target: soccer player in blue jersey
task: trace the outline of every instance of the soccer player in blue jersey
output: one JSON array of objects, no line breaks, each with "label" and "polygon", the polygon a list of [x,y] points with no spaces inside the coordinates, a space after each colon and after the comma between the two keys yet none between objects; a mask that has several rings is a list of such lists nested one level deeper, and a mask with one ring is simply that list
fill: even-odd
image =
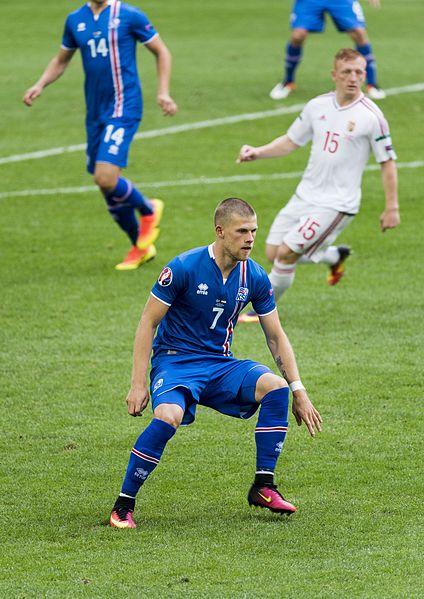
[{"label": "soccer player in blue jersey", "polygon": [[[249,504],[266,508],[278,513],[293,513],[297,509],[282,497],[274,483],[274,471],[285,440],[288,424],[289,386],[293,393],[292,410],[298,424],[304,422],[312,436],[321,428],[321,416],[312,404],[300,379],[292,348],[280,324],[269,280],[263,268],[249,258],[257,230],[256,215],[251,206],[242,199],[230,198],[220,203],[215,212],[215,241],[210,246],[193,249],[176,257],[162,270],[146,304],[136,333],[131,387],[127,397],[128,413],[139,417],[149,402],[147,374],[152,349],[150,388],[154,417],[134,444],[120,494],[110,516],[111,527],[132,528],[136,526],[132,517],[137,493],[159,462],[165,447],[181,424],[194,422],[197,404],[207,406],[226,415],[246,419],[260,409],[255,431],[256,451],[256,476],[248,495]],[[275,375],[269,368],[251,360],[240,360],[233,357],[230,347],[239,312],[250,302],[258,313],[268,346],[283,377]]]},{"label": "soccer player in blue jersey", "polygon": [[[338,30],[347,33],[355,43],[356,49],[366,58],[367,93],[372,100],[384,99],[386,95],[384,91],[377,86],[376,62],[366,29],[365,17],[360,3],[356,0],[294,0],[290,21],[292,31],[290,39],[286,47],[285,70],[283,81],[276,84],[270,93],[270,97],[275,100],[285,99],[296,88],[295,79],[295,74],[302,57],[303,45],[309,33],[320,33],[324,30],[326,12],[330,15]],[[380,8],[380,0],[369,0],[370,5]]]},{"label": "soccer player in blue jersey", "polygon": [[[25,104],[30,107],[46,86],[57,80],[67,68],[76,50],[80,49],[85,76],[87,151],[87,170],[94,175],[94,180],[104,197],[111,216],[130,239],[132,247],[123,262],[115,266],[119,270],[132,270],[156,256],[156,250],[153,244],[159,233],[158,227],[163,209],[163,202],[154,199],[149,200],[127,179],[121,176],[121,169],[126,167],[130,144],[142,118],[143,102],[136,61],[136,44],[141,41],[154,55],[157,63],[158,79],[157,102],[165,115],[174,115],[178,108],[169,93],[171,69],[171,54],[147,17],[139,9],[117,0],[93,0],[67,16],[61,49],[49,64],[35,85],[28,89],[23,98]],[[142,216],[138,221],[137,212]]]}]

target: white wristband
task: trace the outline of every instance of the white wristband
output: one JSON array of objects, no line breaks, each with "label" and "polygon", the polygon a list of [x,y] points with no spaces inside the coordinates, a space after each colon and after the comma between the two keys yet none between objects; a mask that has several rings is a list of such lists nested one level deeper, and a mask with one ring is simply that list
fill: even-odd
[{"label": "white wristband", "polygon": [[289,384],[289,387],[292,392],[294,392],[300,390],[305,390],[305,388],[301,381],[302,380],[296,380]]}]

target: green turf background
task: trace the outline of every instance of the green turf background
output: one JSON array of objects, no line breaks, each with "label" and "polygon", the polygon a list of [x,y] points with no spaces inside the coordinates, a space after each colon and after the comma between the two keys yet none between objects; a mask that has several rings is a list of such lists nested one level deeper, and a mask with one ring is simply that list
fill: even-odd
[{"label": "green turf background", "polygon": [[[260,227],[253,257],[264,264],[263,243],[274,214],[295,188],[296,180],[164,188],[160,194],[166,202],[157,259],[134,273],[118,273],[112,269],[128,249],[126,239],[112,223],[97,193],[1,199],[1,284],[1,458],[0,595],[6,597],[416,597],[422,596],[423,494],[422,464],[423,334],[423,170],[400,170],[401,228],[382,235],[377,224],[383,201],[378,171],[364,174],[362,212],[340,239],[355,248],[345,279],[335,289],[325,286],[326,267],[299,268],[296,283],[280,307],[281,318],[295,348],[304,382],[324,419],[324,432],[314,441],[293,422],[277,474],[283,493],[300,508],[291,520],[249,509],[245,499],[254,464],[253,422],[237,422],[200,408],[195,426],[180,431],[169,445],[160,467],[143,490],[137,512],[138,530],[120,532],[105,526],[118,490],[131,445],[150,416],[130,420],[123,403],[129,383],[133,334],[148,291],[163,264],[178,252],[212,240],[211,213],[218,201],[231,194],[241,195],[256,206]],[[154,63],[145,49],[139,52],[145,95],[144,129],[275,108],[267,94],[280,75],[289,9],[289,2],[241,0],[202,3],[189,0],[148,2],[142,5],[172,50],[175,62],[173,92],[181,110],[173,120],[165,120],[155,106]],[[84,142],[81,60],[76,57],[62,80],[48,89],[30,111],[20,100],[59,46],[65,14],[79,5],[76,1],[19,1],[2,5],[0,24],[0,156]],[[299,171],[306,165],[307,148],[284,159],[237,167],[234,161],[241,143],[261,144],[284,132],[295,116],[289,115],[141,141],[133,143],[128,173],[133,180],[151,182],[192,177]],[[381,12],[364,5],[383,87],[395,87],[423,81],[422,0],[384,0]],[[82,152],[0,166],[2,191],[89,185]],[[390,97],[382,103],[401,162],[423,160],[423,92]],[[329,70],[333,53],[349,41],[328,24],[326,34],[309,38],[299,76],[299,90],[286,103],[299,103],[330,88]],[[253,358],[273,366],[259,329],[238,327],[234,348],[237,356]]]}]

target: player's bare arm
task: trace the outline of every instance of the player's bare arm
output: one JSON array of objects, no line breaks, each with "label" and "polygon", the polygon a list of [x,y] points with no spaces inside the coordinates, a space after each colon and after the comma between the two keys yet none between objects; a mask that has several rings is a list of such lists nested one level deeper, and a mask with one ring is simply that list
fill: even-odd
[{"label": "player's bare arm", "polygon": [[147,301],[137,328],[134,344],[133,363],[131,386],[126,399],[129,414],[133,416],[140,416],[148,404],[150,398],[148,388],[147,375],[154,336],[158,325],[168,311],[168,306],[151,296]]},{"label": "player's bare arm", "polygon": [[286,134],[275,139],[271,142],[265,145],[256,147],[248,145],[243,145],[240,150],[238,158],[236,162],[239,163],[252,161],[260,159],[286,156],[296,150],[299,146],[295,144]]},{"label": "player's bare arm", "polygon": [[[259,317],[262,328],[266,337],[267,343],[274,360],[282,375],[289,384],[300,379],[299,373],[296,362],[295,356],[289,340],[282,328],[279,319],[277,309],[273,312],[265,316]],[[299,426],[304,422],[311,436],[315,436],[315,431],[321,431],[322,418],[311,402],[304,388],[293,391],[292,411]]]},{"label": "player's bare arm", "polygon": [[155,55],[157,67],[158,84],[157,101],[165,116],[172,116],[176,113],[178,109],[177,105],[169,93],[172,64],[172,57],[168,48],[157,34],[152,40],[145,44],[148,49]]},{"label": "player's bare arm", "polygon": [[44,88],[58,79],[64,72],[68,66],[76,50],[69,50],[61,48],[58,53],[50,62],[38,81],[26,91],[23,98],[23,102],[28,106],[32,106],[36,98],[40,96]]},{"label": "player's bare arm", "polygon": [[382,182],[386,200],[385,210],[383,212],[380,217],[380,226],[383,233],[387,229],[394,228],[400,224],[400,220],[398,196],[397,169],[395,160],[388,160],[388,161],[381,163],[381,172]]}]

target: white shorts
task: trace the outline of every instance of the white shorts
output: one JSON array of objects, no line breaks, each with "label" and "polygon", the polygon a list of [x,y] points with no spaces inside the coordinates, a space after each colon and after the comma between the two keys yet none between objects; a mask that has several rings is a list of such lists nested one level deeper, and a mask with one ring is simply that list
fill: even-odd
[{"label": "white shorts", "polygon": [[317,206],[307,202],[294,195],[276,216],[269,232],[266,243],[271,245],[280,246],[283,242],[295,253],[308,256],[314,262],[319,262],[326,248],[334,242],[337,237],[349,223],[353,220],[354,216],[329,208]]}]

